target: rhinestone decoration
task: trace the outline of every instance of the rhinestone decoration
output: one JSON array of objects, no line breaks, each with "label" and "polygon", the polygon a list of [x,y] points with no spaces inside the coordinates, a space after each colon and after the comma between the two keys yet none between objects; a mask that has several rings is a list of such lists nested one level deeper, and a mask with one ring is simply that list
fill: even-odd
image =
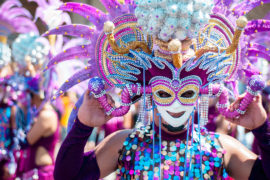
[{"label": "rhinestone decoration", "polygon": [[209,95],[201,95],[200,100],[199,108],[200,114],[200,124],[201,126],[205,126],[208,122],[208,118],[209,102]]}]

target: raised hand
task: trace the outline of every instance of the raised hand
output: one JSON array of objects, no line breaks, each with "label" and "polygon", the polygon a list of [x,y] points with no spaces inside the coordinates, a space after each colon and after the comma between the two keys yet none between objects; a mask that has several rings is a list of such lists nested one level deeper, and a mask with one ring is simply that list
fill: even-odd
[{"label": "raised hand", "polygon": [[[91,95],[89,90],[88,89],[84,95],[84,97],[83,102],[78,112],[78,117],[81,123],[82,123],[87,126],[92,127],[99,127],[103,125],[109,120],[113,117],[109,116],[107,116],[104,110],[99,103],[97,99],[96,99]],[[112,106],[114,106],[114,102],[111,96],[107,95],[108,101]]]},{"label": "raised hand", "polygon": [[[251,130],[255,129],[260,126],[266,121],[267,115],[267,114],[262,104],[262,98],[260,95],[255,97],[251,103],[248,107],[245,114],[232,119],[226,119],[229,121],[238,125],[240,125],[246,128],[247,129]],[[233,111],[239,108],[240,103],[244,96],[245,95],[241,95],[235,102],[231,104],[230,109],[232,111]]]}]

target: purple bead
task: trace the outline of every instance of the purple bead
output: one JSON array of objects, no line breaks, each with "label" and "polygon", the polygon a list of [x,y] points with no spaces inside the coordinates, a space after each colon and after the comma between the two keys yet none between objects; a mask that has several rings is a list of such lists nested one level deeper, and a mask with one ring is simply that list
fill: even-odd
[{"label": "purple bead", "polygon": [[128,161],[132,160],[131,159],[131,156],[127,156],[126,159]]},{"label": "purple bead", "polygon": [[262,78],[262,76],[258,75],[253,75],[250,79],[248,84],[252,91],[257,92],[255,91],[259,91],[263,89],[264,89],[265,85],[266,85],[265,82]]},{"label": "purple bead", "polygon": [[92,92],[97,95],[100,94],[101,94],[101,93],[105,88],[105,84],[103,80],[102,79],[98,77],[95,77],[91,79],[90,80],[88,84],[88,89]]},{"label": "purple bead", "polygon": [[164,178],[167,179],[169,178],[169,175],[165,174],[164,173]]},{"label": "purple bead", "polygon": [[179,87],[180,83],[178,80],[173,80],[172,82],[172,86],[175,87]]}]

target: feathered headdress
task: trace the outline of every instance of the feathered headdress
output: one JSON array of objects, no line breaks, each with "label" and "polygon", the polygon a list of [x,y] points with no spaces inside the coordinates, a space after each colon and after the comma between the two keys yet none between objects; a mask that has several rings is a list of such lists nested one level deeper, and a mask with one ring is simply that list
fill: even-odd
[{"label": "feathered headdress", "polygon": [[[52,68],[55,64],[72,59],[89,59],[87,66],[67,80],[60,88],[53,98],[54,100],[74,85],[98,75],[102,81],[95,78],[90,81],[90,88],[97,98],[101,98],[100,101],[107,112],[117,116],[125,114],[133,100],[134,95],[152,94],[151,83],[158,77],[163,77],[167,83],[180,87],[185,80],[194,78],[202,94],[209,94],[208,89],[219,96],[227,97],[226,93],[222,94],[222,88],[211,89],[209,85],[216,82],[237,80],[239,72],[246,68],[247,60],[240,56],[249,52],[244,48],[245,38],[240,39],[243,31],[248,36],[250,29],[261,31],[270,31],[267,27],[262,28],[259,22],[267,24],[268,20],[260,20],[248,22],[243,15],[261,3],[248,3],[244,1],[234,8],[230,8],[235,1],[214,1],[213,5],[209,0],[202,3],[196,0],[192,1],[140,1],[126,0],[124,4],[113,0],[100,0],[109,13],[106,14],[92,6],[80,3],[66,3],[60,6],[59,10],[76,13],[84,17],[94,25],[90,26],[78,24],[60,26],[48,31],[45,35],[58,34],[79,37],[91,41],[91,43],[70,48],[60,53],[50,60],[46,69]],[[123,89],[122,98],[123,107],[116,109],[108,105],[103,97],[106,92],[102,80],[111,87],[119,87]],[[194,54],[187,58],[183,57],[185,53],[181,48],[181,40],[187,40],[193,37],[197,38],[193,42]],[[264,84],[255,76],[250,83],[251,89],[249,93],[253,94]],[[242,108],[237,112],[230,114],[226,108],[227,102],[221,100],[220,110],[229,117],[244,112]],[[145,7],[154,8],[153,13],[144,12]],[[209,16],[201,14],[209,12],[213,6],[213,12]],[[169,23],[162,27],[158,25],[163,22]],[[186,7],[187,12],[180,11],[182,7]],[[206,8],[199,8],[198,4],[202,5]],[[184,18],[176,18],[181,16],[186,13]],[[165,39],[164,33],[168,35]],[[197,37],[194,31],[198,32]],[[185,23],[185,18],[189,21]],[[180,28],[181,33],[177,32]],[[162,13],[165,9],[166,13]]]},{"label": "feathered headdress", "polygon": [[30,18],[32,18],[30,13],[24,8],[23,8],[21,3],[17,0],[8,0],[3,3],[0,8],[0,65],[1,67],[5,65],[9,62],[10,62],[11,55],[11,51],[6,43],[7,43],[8,36],[12,34],[13,33],[23,33],[34,32],[38,32],[37,28]]}]

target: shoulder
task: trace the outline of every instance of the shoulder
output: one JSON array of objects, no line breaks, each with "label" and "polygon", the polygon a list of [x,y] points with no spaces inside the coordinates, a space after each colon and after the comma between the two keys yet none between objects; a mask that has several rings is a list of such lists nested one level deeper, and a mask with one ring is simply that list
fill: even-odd
[{"label": "shoulder", "polygon": [[57,115],[55,111],[56,110],[50,109],[45,109],[41,111],[40,112],[38,118],[43,119],[49,120],[53,119],[57,119]]},{"label": "shoulder", "polygon": [[42,126],[49,127],[53,124],[57,123],[58,120],[57,115],[55,111],[51,109],[44,109],[46,110],[42,110],[39,114],[37,118],[37,122],[39,122]]},{"label": "shoulder", "polygon": [[218,138],[220,142],[225,149],[229,147],[232,148],[234,147],[237,148],[237,145],[241,144],[240,142],[231,136],[225,134],[221,134],[215,133],[219,135],[219,138]]},{"label": "shoulder", "polygon": [[120,130],[113,133],[107,137],[103,140],[103,143],[106,143],[106,146],[111,146],[109,145],[116,146],[121,146],[121,148],[124,142],[127,138],[133,131],[132,129],[127,129],[125,130]]},{"label": "shoulder", "polygon": [[236,139],[228,135],[224,134],[219,134],[219,138],[218,139],[221,145],[226,151],[225,157],[238,156],[249,155],[247,156],[253,157],[253,153],[249,150],[240,142]]},{"label": "shoulder", "polygon": [[[108,136],[96,146],[95,151],[97,155],[100,154],[106,155],[108,153],[112,155],[112,154],[117,155],[119,151],[122,149],[123,145],[123,144],[129,135],[133,131],[130,129],[126,129],[128,130],[120,130],[115,132]],[[117,157],[119,156],[115,156]]]}]

